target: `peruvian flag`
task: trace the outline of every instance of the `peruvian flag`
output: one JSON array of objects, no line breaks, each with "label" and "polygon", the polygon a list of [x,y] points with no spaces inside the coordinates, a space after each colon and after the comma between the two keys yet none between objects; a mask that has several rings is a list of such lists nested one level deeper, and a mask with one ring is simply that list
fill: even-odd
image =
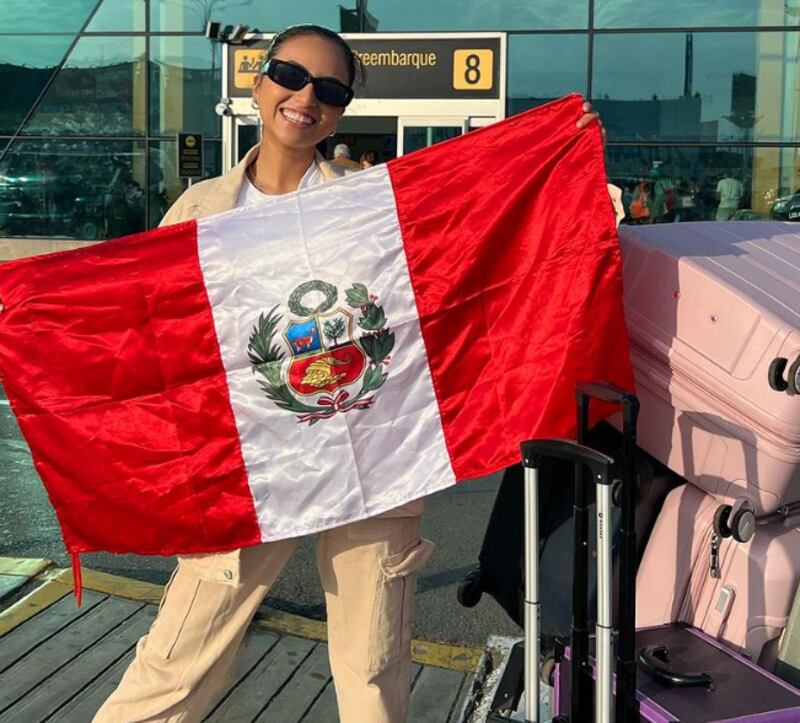
[{"label": "peruvian flag", "polygon": [[5,389],[59,518],[67,548],[74,553],[98,550],[152,554],[211,552],[310,533],[379,514],[469,478],[491,473],[518,462],[519,442],[530,437],[575,435],[574,387],[578,381],[602,379],[630,389],[632,381],[622,303],[620,258],[598,124],[580,131],[581,98],[573,96],[346,178],[226,213],[84,248],[0,265],[0,369]]}]

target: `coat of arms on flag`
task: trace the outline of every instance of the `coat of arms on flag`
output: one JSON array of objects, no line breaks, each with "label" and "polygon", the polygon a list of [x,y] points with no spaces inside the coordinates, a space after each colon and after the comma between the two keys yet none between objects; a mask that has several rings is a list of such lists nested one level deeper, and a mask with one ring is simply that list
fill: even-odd
[{"label": "coat of arms on flag", "polygon": [[[345,293],[346,303],[354,312],[337,305],[339,293],[333,284],[317,279],[300,284],[289,297],[288,308],[294,317],[285,326],[277,306],[260,316],[249,338],[248,353],[254,374],[259,377],[259,384],[268,398],[281,408],[298,414],[297,421],[311,425],[340,413],[370,408],[374,394],[386,381],[395,338],[388,326],[383,308],[377,303],[378,297],[370,293],[363,283],[354,283]],[[303,302],[313,294],[324,297],[315,307],[308,306]],[[359,313],[357,324],[362,333],[359,339],[354,338],[354,313]]]}]

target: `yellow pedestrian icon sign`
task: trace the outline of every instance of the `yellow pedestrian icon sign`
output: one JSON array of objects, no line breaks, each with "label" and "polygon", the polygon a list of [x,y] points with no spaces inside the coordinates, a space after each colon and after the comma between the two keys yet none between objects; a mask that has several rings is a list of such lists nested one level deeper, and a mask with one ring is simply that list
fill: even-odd
[{"label": "yellow pedestrian icon sign", "polygon": [[494,52],[490,49],[482,48],[480,49],[460,49],[454,51],[453,62],[453,88],[457,90],[490,90],[493,86],[493,70]]},{"label": "yellow pedestrian icon sign", "polygon": [[233,55],[234,79],[234,85],[236,89],[251,90],[258,75],[258,72],[263,53],[261,49],[237,49]]},{"label": "yellow pedestrian icon sign", "polygon": [[187,148],[194,148],[196,145],[196,140],[194,136],[192,135],[188,135],[185,139],[185,144]]}]

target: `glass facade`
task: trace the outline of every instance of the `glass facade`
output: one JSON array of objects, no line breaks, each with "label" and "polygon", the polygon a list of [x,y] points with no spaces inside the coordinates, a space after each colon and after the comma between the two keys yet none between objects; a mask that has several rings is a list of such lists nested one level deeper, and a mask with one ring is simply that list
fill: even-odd
[{"label": "glass facade", "polygon": [[39,34],[48,32],[57,33],[75,33],[81,30],[90,14],[98,3],[97,0],[25,0],[21,2],[0,2],[0,29],[4,32]]},{"label": "glass facade", "polygon": [[[358,17],[353,0],[334,2],[327,0],[297,0],[293,2],[264,2],[260,0],[150,0],[151,30],[170,32],[202,31],[207,20],[219,21],[223,26],[243,23],[264,32],[277,30],[292,24],[312,22],[340,31],[343,20],[350,20]],[[358,31],[357,23],[353,22],[352,31]]]},{"label": "glass facade", "polygon": [[219,99],[221,91],[221,47],[217,44],[212,44],[203,36],[182,36],[154,36],[150,42],[150,134],[155,135],[173,135],[180,131],[189,130],[203,134],[208,137],[219,138],[221,131],[221,119],[212,110]]},{"label": "glass facade", "polygon": [[34,114],[21,130],[21,135],[28,136],[127,136],[144,134],[145,106],[145,38],[140,36],[98,36],[84,36],[76,43],[37,106]]},{"label": "glass facade", "polygon": [[[593,93],[609,131],[618,140],[708,141],[713,142],[791,141],[798,136],[797,80],[796,71],[800,38],[800,32],[779,32],[684,33],[601,35],[594,40]],[[620,58],[636,59],[631,63],[619,63]]]},{"label": "glass facade", "polygon": [[756,26],[797,26],[800,22],[800,3],[796,0],[672,0],[668,4],[656,0],[594,0],[594,27],[599,29],[650,28],[670,28],[690,26],[696,28],[719,28]]},{"label": "glass facade", "polygon": [[[606,155],[610,181],[623,188],[623,202],[630,222],[643,223],[701,220],[714,220],[732,210],[731,217],[744,220],[765,216],[778,197],[781,170],[796,167],[796,149],[764,148],[749,146],[631,146],[610,146]],[[733,179],[742,185],[739,201],[731,210],[717,196],[722,179]],[[648,213],[643,216],[631,212],[630,203],[641,196]],[[786,179],[783,187],[792,188],[791,179]]]},{"label": "glass facade", "polygon": [[394,0],[370,0],[367,10],[368,14],[367,25],[380,32],[404,31],[499,31],[522,30],[581,29],[588,28],[589,0],[473,0],[439,0],[432,2],[425,0],[408,0],[401,2]]},{"label": "glass facade", "polygon": [[[507,114],[511,115],[547,102],[571,92],[587,95],[588,34],[534,34],[526,33],[510,35],[508,41],[508,75]],[[553,62],[553,58],[558,58],[558,62]]]},{"label": "glass facade", "polygon": [[145,229],[145,161],[144,144],[140,141],[75,140],[66,138],[51,140],[18,140],[0,163],[0,228],[9,236],[42,236],[93,240],[116,237]]},{"label": "glass facade", "polygon": [[667,4],[653,0],[444,0],[432,3],[421,0],[298,0],[289,4],[256,0],[29,0],[0,3],[0,78],[4,96],[0,108],[0,236],[38,236],[91,239],[116,236],[154,226],[187,184],[175,172],[175,134],[180,131],[203,133],[207,176],[218,174],[222,166],[221,121],[213,111],[221,89],[221,47],[203,36],[208,19],[270,32],[296,22],[316,22],[346,33],[507,31],[506,114],[512,115],[572,91],[591,97],[608,130],[607,160],[610,177],[625,190],[625,203],[636,210],[635,224],[726,217],[749,218],[770,216],[777,201],[799,190],[800,108],[800,0],[675,0]]},{"label": "glass facade", "polygon": [[[0,85],[4,90],[4,97],[0,107],[0,135],[15,133],[36,101],[40,94],[51,80],[57,67],[62,61],[72,42],[70,35],[40,36],[35,39],[36,54],[31,58],[31,37],[24,35],[0,35]],[[0,149],[4,145],[0,140]]]}]

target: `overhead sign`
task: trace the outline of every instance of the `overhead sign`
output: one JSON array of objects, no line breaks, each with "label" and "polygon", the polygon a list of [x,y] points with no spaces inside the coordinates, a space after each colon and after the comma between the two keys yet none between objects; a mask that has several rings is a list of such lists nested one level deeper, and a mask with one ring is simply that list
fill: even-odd
[{"label": "overhead sign", "polygon": [[[413,37],[405,38],[372,36],[368,38],[349,37],[348,42],[360,59],[366,74],[364,85],[356,88],[356,97],[376,99],[452,99],[471,98],[500,99],[501,46],[499,37]],[[257,40],[246,46],[229,46],[229,88],[232,97],[248,96],[256,79],[267,40]]]},{"label": "overhead sign", "polygon": [[177,158],[178,176],[182,178],[203,178],[203,138],[202,134],[192,133],[178,133],[178,153]]}]

